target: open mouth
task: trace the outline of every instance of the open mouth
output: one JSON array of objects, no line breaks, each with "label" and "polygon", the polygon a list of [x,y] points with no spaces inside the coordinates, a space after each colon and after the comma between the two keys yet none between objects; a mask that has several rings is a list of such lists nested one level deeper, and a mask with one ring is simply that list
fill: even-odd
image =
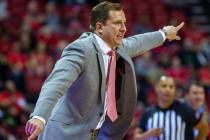
[{"label": "open mouth", "polygon": [[123,39],[123,36],[117,36],[118,39]]},{"label": "open mouth", "polygon": [[119,38],[123,38],[124,35],[122,34],[116,36]]}]

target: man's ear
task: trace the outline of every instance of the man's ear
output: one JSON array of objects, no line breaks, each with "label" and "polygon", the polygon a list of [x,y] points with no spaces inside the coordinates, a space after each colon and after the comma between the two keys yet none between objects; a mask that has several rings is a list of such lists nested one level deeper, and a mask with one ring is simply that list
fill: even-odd
[{"label": "man's ear", "polygon": [[96,31],[101,34],[103,33],[102,27],[103,29],[103,24],[100,22],[96,22]]}]

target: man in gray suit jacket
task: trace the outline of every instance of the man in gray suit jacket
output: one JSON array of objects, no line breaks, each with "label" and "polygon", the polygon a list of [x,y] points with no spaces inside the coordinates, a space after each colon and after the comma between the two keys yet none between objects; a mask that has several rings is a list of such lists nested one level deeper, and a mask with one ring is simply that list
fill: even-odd
[{"label": "man in gray suit jacket", "polygon": [[[68,45],[64,50],[61,57],[57,62],[52,72],[46,80],[42,87],[40,95],[35,108],[31,115],[31,119],[27,122],[25,131],[29,136],[28,140],[33,140],[38,136],[38,140],[86,140],[90,139],[111,140],[122,140],[129,127],[135,109],[137,93],[136,88],[136,79],[134,71],[134,67],[131,58],[160,45],[167,39],[170,40],[181,40],[177,33],[185,23],[181,23],[178,27],[170,26],[165,26],[162,30],[133,36],[123,39],[126,31],[125,25],[126,21],[125,15],[120,4],[119,3],[103,2],[97,5],[92,9],[90,19],[90,28],[91,32],[87,32],[81,35],[81,37]],[[110,57],[107,53],[113,49],[116,53],[116,78],[115,82],[116,92],[115,94],[117,114],[117,119],[113,121],[107,116],[107,86],[106,81],[108,73],[109,61]]]}]

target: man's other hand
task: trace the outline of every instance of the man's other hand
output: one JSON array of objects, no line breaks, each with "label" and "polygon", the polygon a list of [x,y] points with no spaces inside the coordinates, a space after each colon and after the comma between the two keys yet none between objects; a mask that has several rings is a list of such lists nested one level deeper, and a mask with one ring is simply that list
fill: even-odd
[{"label": "man's other hand", "polygon": [[44,124],[41,120],[34,118],[31,119],[26,123],[25,130],[26,135],[30,136],[28,138],[28,140],[35,140],[38,136],[43,130],[44,128]]}]

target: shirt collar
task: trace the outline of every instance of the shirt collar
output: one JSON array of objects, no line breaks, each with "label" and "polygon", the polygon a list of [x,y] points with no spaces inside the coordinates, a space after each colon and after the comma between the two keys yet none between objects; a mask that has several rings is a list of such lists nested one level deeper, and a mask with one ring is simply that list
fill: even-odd
[{"label": "shirt collar", "polygon": [[110,50],[111,52],[111,49],[107,43],[100,37],[94,33],[94,35],[98,43],[100,48],[104,54],[107,54]]}]

